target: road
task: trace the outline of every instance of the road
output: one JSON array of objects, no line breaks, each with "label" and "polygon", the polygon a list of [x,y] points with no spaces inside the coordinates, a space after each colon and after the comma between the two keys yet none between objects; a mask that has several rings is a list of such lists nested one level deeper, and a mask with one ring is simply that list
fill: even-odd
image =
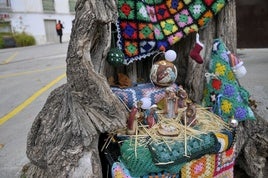
[{"label": "road", "polygon": [[32,122],[44,104],[49,94],[52,90],[66,82],[65,71],[66,73],[66,65],[67,43],[63,43],[61,44],[53,44],[20,48],[4,49],[0,50],[0,178],[9,178],[17,177],[20,170],[24,164],[28,162],[25,152],[26,152],[26,143],[27,135],[31,127]]},{"label": "road", "polygon": [[[238,53],[240,57],[244,62],[244,66],[246,67],[247,71],[247,73],[243,78],[239,79],[240,84],[246,89],[248,90],[252,97],[252,99],[256,100],[258,106],[257,107],[258,114],[264,118],[268,121],[268,69],[268,49],[240,49],[239,48]],[[267,165],[267,170],[268,168],[268,163]]]},{"label": "road", "polygon": [[[26,143],[27,135],[31,127],[32,122],[44,104],[49,94],[52,90],[66,82],[64,75],[65,71],[65,60],[67,52],[67,43],[61,44],[54,44],[21,48],[8,49],[0,50],[0,178],[13,178],[19,176],[19,172],[23,165],[28,162],[26,155]],[[248,72],[246,76],[240,79],[240,83],[248,90],[257,101],[260,107],[261,112],[263,112],[264,118],[268,116],[267,110],[268,102],[268,49],[238,49],[239,55],[245,63]]]}]

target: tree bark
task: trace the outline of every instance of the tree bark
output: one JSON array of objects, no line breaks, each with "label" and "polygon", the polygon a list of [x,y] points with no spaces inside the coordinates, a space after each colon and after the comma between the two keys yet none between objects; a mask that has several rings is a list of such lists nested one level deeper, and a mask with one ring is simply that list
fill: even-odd
[{"label": "tree bark", "polygon": [[[73,22],[71,37],[69,44],[66,62],[67,64],[67,83],[53,91],[48,98],[44,106],[33,123],[27,139],[27,153],[30,163],[24,166],[22,174],[28,177],[83,177],[98,178],[102,177],[101,165],[99,156],[98,143],[100,133],[109,132],[116,129],[124,127],[126,123],[127,111],[119,100],[111,91],[106,79],[107,71],[112,72],[124,71],[124,68],[113,69],[106,64],[106,57],[110,48],[111,40],[111,23],[114,23],[117,17],[117,13],[115,1],[111,0],[78,0],[76,6],[76,16]],[[202,99],[205,82],[204,74],[208,69],[212,47],[213,39],[217,38],[221,38],[229,48],[230,51],[236,52],[236,23],[235,12],[236,10],[235,1],[230,1],[227,5],[208,25],[208,26],[200,31],[200,40],[204,43],[203,56],[204,62],[201,66],[189,58],[189,53],[192,48],[195,41],[194,35],[188,36],[173,47],[178,54],[179,58],[176,63],[178,70],[178,75],[177,82],[185,87],[190,97],[195,103],[200,103]],[[242,162],[238,161],[242,168],[247,169],[247,173],[252,176],[261,177],[267,154],[267,136],[262,136],[268,133],[266,125],[266,132],[262,131],[267,122],[263,122],[262,117],[258,118],[256,122],[248,121],[239,125],[237,133],[237,151]],[[140,62],[140,61],[130,65],[127,69],[131,79],[136,82],[144,76],[147,81],[151,61]],[[252,155],[257,154],[257,157]]]},{"label": "tree bark", "polygon": [[76,5],[76,17],[73,23],[71,38],[68,49],[67,60],[67,83],[52,92],[48,98],[43,108],[38,115],[33,123],[27,139],[27,156],[31,162],[24,167],[23,174],[27,177],[94,177],[98,178],[102,177],[102,172],[98,148],[98,142],[100,133],[109,132],[125,126],[126,120],[126,110],[115,95],[111,91],[106,79],[103,75],[105,68],[105,58],[110,47],[111,37],[111,24],[116,18],[116,6],[114,1],[79,0]]}]

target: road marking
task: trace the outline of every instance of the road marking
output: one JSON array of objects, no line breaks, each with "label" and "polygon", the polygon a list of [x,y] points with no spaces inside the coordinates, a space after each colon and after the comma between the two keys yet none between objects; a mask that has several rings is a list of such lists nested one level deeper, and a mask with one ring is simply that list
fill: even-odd
[{"label": "road marking", "polygon": [[16,115],[25,108],[29,105],[38,97],[50,88],[56,84],[65,77],[66,77],[66,73],[63,74],[59,76],[55,79],[42,88],[36,92],[26,100],[14,109],[8,113],[4,116],[0,118],[0,125],[4,124],[7,121]]},{"label": "road marking", "polygon": [[6,78],[11,77],[24,75],[29,74],[40,72],[48,71],[58,69],[64,68],[66,66],[64,65],[65,66],[60,66],[54,67],[43,69],[30,71],[15,73],[3,75],[0,75],[0,79],[2,78]]},{"label": "road marking", "polygon": [[18,52],[13,53],[9,58],[8,58],[2,62],[0,64],[2,65],[7,64],[15,58],[18,54]]}]

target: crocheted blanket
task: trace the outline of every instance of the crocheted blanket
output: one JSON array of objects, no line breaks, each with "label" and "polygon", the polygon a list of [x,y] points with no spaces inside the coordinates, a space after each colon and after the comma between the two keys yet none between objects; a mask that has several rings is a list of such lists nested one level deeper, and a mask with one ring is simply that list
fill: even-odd
[{"label": "crocheted blanket", "polygon": [[154,164],[152,156],[148,148],[144,145],[139,145],[135,148],[133,141],[127,139],[121,148],[122,155],[119,161],[113,163],[111,171],[114,178],[119,178],[123,177],[130,178],[168,177],[181,178],[211,177],[212,178],[233,177],[233,170],[235,159],[235,144],[233,145],[223,152],[214,154],[206,154],[197,158],[197,159],[192,160],[178,164],[166,166],[158,166]]},{"label": "crocheted blanket", "polygon": [[[184,147],[185,149],[184,141],[178,141],[165,139],[165,142],[155,140],[149,143],[147,139],[139,139],[136,144],[134,139],[129,139],[124,141],[120,148],[120,152],[119,161],[126,167],[122,171],[134,177],[138,177],[146,175],[153,173],[157,173],[164,172],[177,175],[176,174],[180,172],[180,169],[193,160],[198,159],[206,155],[210,158],[209,154],[214,156],[213,160],[211,164],[213,164],[213,169],[207,170],[212,175],[217,171],[217,175],[221,173],[225,167],[230,165],[220,160],[228,157],[229,155],[234,161],[234,156],[230,154],[226,155],[233,146],[233,136],[231,131],[223,130],[222,132],[202,134],[197,137],[187,139],[187,155],[186,157]],[[216,162],[217,170],[216,170],[215,165],[215,160],[219,161]],[[221,134],[220,136],[215,134]]]},{"label": "crocheted blanket", "polygon": [[221,117],[224,121],[228,122],[230,118],[233,117],[239,121],[243,121],[249,119],[255,119],[254,113],[249,106],[249,94],[247,90],[240,86],[231,68],[230,64],[229,51],[223,42],[219,39],[215,39],[213,45],[210,64],[209,69],[209,74],[217,74],[217,76],[207,77],[207,81],[206,86],[204,91],[203,106],[209,107],[213,107],[213,112]]},{"label": "crocheted blanket", "polygon": [[[132,108],[136,102],[145,97],[146,97],[150,98],[152,103],[154,104],[159,102],[159,101],[165,97],[165,91],[166,87],[162,87],[156,86],[151,83],[143,83],[145,84],[140,84],[137,86],[124,89],[113,87],[111,87],[111,89],[115,95],[116,95],[129,107],[127,108]],[[178,88],[178,85],[174,83],[170,86],[169,87],[175,90],[179,89]]]},{"label": "crocheted blanket", "polygon": [[168,49],[173,45],[189,34],[194,32],[198,32],[199,29],[206,26],[209,21],[227,4],[227,0],[118,0],[118,8],[119,16],[117,25],[118,37],[118,47],[122,49],[125,56],[124,64],[129,64],[135,60],[139,60],[156,53],[158,51],[164,51]]}]

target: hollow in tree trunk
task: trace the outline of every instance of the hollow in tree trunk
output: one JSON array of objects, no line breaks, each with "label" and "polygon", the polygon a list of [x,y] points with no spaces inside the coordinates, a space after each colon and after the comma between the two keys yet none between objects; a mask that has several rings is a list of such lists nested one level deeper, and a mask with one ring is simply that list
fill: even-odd
[{"label": "hollow in tree trunk", "polygon": [[[102,170],[99,156],[98,143],[100,133],[108,132],[116,129],[125,127],[127,115],[125,108],[115,95],[111,91],[106,79],[105,72],[109,68],[106,62],[106,57],[110,48],[111,40],[111,23],[115,22],[117,18],[117,12],[116,1],[112,0],[78,0],[76,6],[76,14],[73,24],[66,62],[67,64],[67,83],[56,89],[51,93],[42,109],[37,116],[28,135],[27,142],[27,153],[30,163],[24,166],[22,174],[27,177],[83,177],[98,178],[102,177]],[[201,66],[189,58],[189,53],[194,43],[194,36],[189,36],[182,40],[174,46],[174,50],[178,52],[180,58],[177,63],[178,73],[178,77],[177,82],[185,86],[190,98],[195,102],[201,103],[204,86],[204,75],[207,70],[210,59],[210,55],[214,38],[221,38],[226,44],[230,51],[236,52],[236,28],[235,1],[229,1],[224,10],[211,21],[208,26],[200,31],[200,37],[205,46],[203,57],[205,61]],[[247,129],[258,126],[256,133],[261,128],[260,124],[253,125],[248,123],[247,127],[239,126],[237,145],[239,151],[248,153],[251,147],[243,145],[250,145],[254,143],[252,138],[250,144],[246,144]],[[258,172],[248,169],[249,174],[256,175]],[[128,68],[132,70],[138,66],[143,66],[134,64]],[[136,75],[129,78],[137,78],[137,73],[133,72],[128,72]],[[246,159],[256,161],[250,164],[256,165],[257,160],[251,159]],[[263,168],[263,164],[260,164],[258,171]],[[260,132],[263,136],[266,133]],[[246,158],[250,158],[246,156],[242,154]]]}]

